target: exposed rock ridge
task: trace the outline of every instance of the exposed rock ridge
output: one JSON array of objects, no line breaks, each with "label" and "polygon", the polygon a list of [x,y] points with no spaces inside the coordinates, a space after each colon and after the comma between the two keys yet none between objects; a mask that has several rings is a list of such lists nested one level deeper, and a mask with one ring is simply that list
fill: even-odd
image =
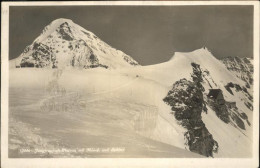
[{"label": "exposed rock ridge", "polygon": [[213,157],[213,153],[218,152],[218,143],[213,138],[212,134],[208,130],[202,120],[201,114],[203,110],[206,110],[206,108],[203,96],[204,88],[201,83],[203,80],[202,76],[202,72],[199,65],[195,63],[190,63],[193,69],[193,73],[191,74],[192,82],[186,79],[182,79],[174,83],[172,88],[164,99],[163,98],[164,102],[171,106],[172,113],[177,121],[188,130],[183,134],[190,151],[203,155],[207,157]]}]

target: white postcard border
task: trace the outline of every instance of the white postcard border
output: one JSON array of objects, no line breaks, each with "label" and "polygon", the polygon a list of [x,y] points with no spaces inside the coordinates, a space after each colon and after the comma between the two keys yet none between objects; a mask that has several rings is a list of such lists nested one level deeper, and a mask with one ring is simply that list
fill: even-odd
[{"label": "white postcard border", "polygon": [[[202,168],[211,167],[234,167],[238,168],[257,167],[259,159],[259,118],[259,2],[255,1],[123,1],[98,1],[80,2],[75,2],[3,2],[1,12],[1,25],[2,29],[1,34],[1,106],[1,165],[3,168],[20,167],[42,167],[46,168],[53,167],[73,167],[77,168],[84,167],[160,167],[193,167],[191,168],[198,167]],[[195,159],[187,158],[141,158],[143,159],[132,158],[128,159],[124,158],[81,158],[83,159],[75,158],[59,158],[35,159],[37,158],[29,159],[13,159],[8,158],[8,107],[9,65],[8,59],[9,43],[9,6],[36,6],[67,6],[74,5],[72,6],[83,5],[158,5],[162,6],[175,5],[173,6],[184,5],[254,5],[254,107],[253,124],[254,128],[253,139],[254,139],[253,146],[253,158],[227,158],[223,159],[215,158]]]}]

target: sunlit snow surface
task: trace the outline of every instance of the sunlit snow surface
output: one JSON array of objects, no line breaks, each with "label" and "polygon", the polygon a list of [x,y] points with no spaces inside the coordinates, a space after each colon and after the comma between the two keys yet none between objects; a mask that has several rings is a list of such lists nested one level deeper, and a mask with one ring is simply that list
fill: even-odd
[{"label": "sunlit snow surface", "polygon": [[[200,64],[202,69],[206,69],[210,72],[212,80],[217,84],[216,88],[222,88],[225,99],[235,101],[239,108],[247,114],[252,124],[252,113],[243,103],[243,95],[239,94],[231,95],[223,88],[229,81],[243,85],[242,81],[229,72],[222,63],[215,59],[207,49],[200,49],[190,53],[176,53],[170,61],[156,65],[110,70],[100,68],[92,69],[50,69],[20,68],[10,69],[9,92],[9,157],[16,157],[203,157],[188,150],[183,135],[186,130],[178,124],[171,112],[170,106],[166,105],[162,100],[171,88],[173,83],[183,78],[189,79],[192,72],[191,61]],[[246,131],[223,123],[208,106],[208,113],[202,113],[202,119],[211,134],[219,144],[219,152],[213,157],[250,157],[252,142],[252,126],[246,125]],[[56,154],[24,152],[20,150],[29,148],[32,152],[38,149],[86,149],[90,150],[90,148],[104,150],[118,147],[119,151],[101,152],[88,151],[82,152],[68,152],[64,151]],[[204,83],[206,94],[209,88],[208,83]]]}]

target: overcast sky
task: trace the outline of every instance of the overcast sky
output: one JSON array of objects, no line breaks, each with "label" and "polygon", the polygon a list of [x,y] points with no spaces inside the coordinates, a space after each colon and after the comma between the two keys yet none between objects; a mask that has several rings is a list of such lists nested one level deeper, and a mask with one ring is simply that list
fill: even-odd
[{"label": "overcast sky", "polygon": [[141,64],[146,65],[163,62],[169,60],[175,52],[185,52],[194,50],[202,47],[207,46],[218,59],[227,56],[253,57],[253,6],[159,6],[155,7],[149,6],[75,6],[73,7],[10,7],[10,34],[9,38],[10,50],[10,59],[14,58],[19,56],[27,45],[31,44],[35,38],[39,36],[45,26],[55,19],[62,18],[71,19],[75,23],[94,33],[104,41],[113,47],[122,51],[131,56]]}]

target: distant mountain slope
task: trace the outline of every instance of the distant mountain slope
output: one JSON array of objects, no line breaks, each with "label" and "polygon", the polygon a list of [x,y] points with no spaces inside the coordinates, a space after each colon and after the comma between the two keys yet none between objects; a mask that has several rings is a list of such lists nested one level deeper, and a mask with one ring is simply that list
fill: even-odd
[{"label": "distant mountain slope", "polygon": [[221,60],[224,63],[228,70],[234,74],[235,74],[235,76],[239,78],[245,82],[247,88],[252,88],[253,84],[253,68],[252,59],[248,58],[231,57],[227,57]]},{"label": "distant mountain slope", "polygon": [[25,48],[24,52],[17,58],[10,61],[10,68],[19,67],[36,67],[41,68],[45,67],[52,68],[76,67],[85,68],[92,68],[99,67],[113,69],[120,68],[124,68],[139,65],[135,60],[121,51],[115,49],[110,46],[104,42],[91,32],[86,30],[68,19],[56,19],[49,25],[45,27],[41,35],[35,39],[33,43]]}]

